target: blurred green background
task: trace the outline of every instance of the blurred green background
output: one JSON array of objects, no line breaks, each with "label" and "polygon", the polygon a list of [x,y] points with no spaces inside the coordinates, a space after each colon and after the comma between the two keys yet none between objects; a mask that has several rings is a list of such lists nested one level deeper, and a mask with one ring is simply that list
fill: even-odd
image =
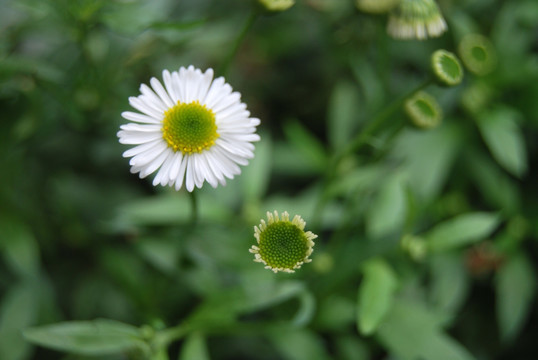
[{"label": "blurred green background", "polygon": [[[166,359],[154,340],[168,328],[188,323],[188,330],[168,348],[169,359],[503,359],[537,359],[538,311],[536,299],[538,232],[538,89],[538,3],[534,0],[438,0],[449,29],[442,37],[423,41],[396,41],[385,34],[387,16],[362,13],[349,0],[300,0],[288,11],[257,16],[225,76],[261,123],[255,157],[238,178],[215,190],[207,185],[199,192],[200,221],[196,229],[189,228],[190,202],[186,192],[156,187],[132,174],[116,136],[130,96],[137,96],[139,85],[181,66],[212,67],[218,76],[255,4],[246,0],[110,0],[1,0],[0,13],[0,360],[93,359]],[[457,54],[462,37],[475,32],[488,37],[496,50],[497,66],[489,75],[480,76],[467,72],[461,85],[449,89],[431,85],[426,90],[438,99],[444,114],[443,124],[431,131],[402,125],[406,115],[397,110],[361,149],[344,157],[327,183],[329,163],[383,108],[428,78],[430,53],[441,47]],[[293,274],[274,274],[255,262],[247,250],[255,242],[252,229],[272,209],[301,215],[318,237],[311,262]],[[115,337],[93,340],[85,325],[41,334],[38,347],[23,338],[20,331],[34,326],[105,318],[130,324],[140,346],[115,347]],[[86,335],[90,345],[76,342]]]}]

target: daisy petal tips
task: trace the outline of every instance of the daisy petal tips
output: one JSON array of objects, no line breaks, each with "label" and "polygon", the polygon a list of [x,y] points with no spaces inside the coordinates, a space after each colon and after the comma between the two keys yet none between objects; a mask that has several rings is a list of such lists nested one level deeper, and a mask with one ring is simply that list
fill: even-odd
[{"label": "daisy petal tips", "polygon": [[190,192],[207,182],[214,188],[241,173],[240,165],[247,165],[249,160],[254,157],[254,147],[252,143],[261,140],[255,129],[260,123],[259,119],[251,117],[238,92],[233,92],[232,87],[221,77],[214,79],[212,68],[204,72],[191,66],[172,72],[163,70],[163,84],[155,78],[150,79],[150,87],[143,83],[140,87],[140,96],[128,98],[130,104],[137,112],[125,111],[121,116],[130,122],[121,126],[117,134],[120,143],[134,146],[123,153],[124,157],[130,158],[131,172],[136,173],[142,178],[156,172],[152,185],[174,186],[177,191],[184,186]]}]

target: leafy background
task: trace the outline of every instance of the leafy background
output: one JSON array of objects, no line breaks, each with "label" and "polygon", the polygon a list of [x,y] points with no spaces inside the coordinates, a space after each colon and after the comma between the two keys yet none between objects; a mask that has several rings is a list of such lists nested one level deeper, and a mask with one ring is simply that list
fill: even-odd
[{"label": "leafy background", "polygon": [[[440,38],[423,41],[395,41],[385,34],[386,17],[363,14],[348,0],[303,0],[284,13],[259,15],[242,43],[225,76],[262,124],[255,158],[238,178],[215,190],[207,186],[199,192],[200,222],[196,228],[189,227],[190,205],[186,192],[154,187],[131,173],[116,135],[130,96],[137,96],[140,83],[180,66],[212,67],[223,76],[225,63],[253,7],[253,1],[184,0],[178,1],[3,0],[0,4],[0,275],[0,359],[125,359],[129,358],[178,359],[535,359],[538,328],[536,289],[538,223],[538,145],[538,4],[533,0],[439,0],[450,30]],[[463,35],[476,32],[489,37],[497,51],[498,67],[486,77],[467,72],[463,84],[450,89],[430,86],[426,90],[438,98],[445,115],[442,126],[427,132],[400,125],[406,118],[399,110],[357,151],[344,157],[331,175],[326,173],[332,160],[386,105],[428,78],[430,54],[439,47],[455,52]],[[253,261],[248,249],[254,242],[252,226],[274,209],[301,215],[318,235],[312,261],[294,274],[274,274]],[[165,352],[158,346],[168,335],[177,338]]]}]

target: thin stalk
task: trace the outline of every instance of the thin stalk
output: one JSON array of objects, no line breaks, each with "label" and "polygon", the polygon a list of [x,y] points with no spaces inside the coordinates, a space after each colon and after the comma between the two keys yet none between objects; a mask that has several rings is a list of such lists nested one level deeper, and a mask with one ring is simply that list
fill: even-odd
[{"label": "thin stalk", "polygon": [[241,31],[235,41],[232,49],[222,64],[220,68],[220,73],[222,76],[226,76],[230,66],[232,62],[239,50],[241,45],[243,42],[247,34],[258,17],[259,13],[255,8],[247,19]]},{"label": "thin stalk", "polygon": [[193,191],[189,193],[189,195],[191,202],[191,220],[190,222],[193,227],[197,224],[198,220],[198,202],[196,193],[196,189],[193,189]]},{"label": "thin stalk", "polygon": [[391,103],[391,104],[382,111],[367,125],[365,129],[358,134],[343,151],[336,155],[336,162],[340,161],[345,156],[360,149],[364,145],[365,145],[375,132],[384,125],[387,120],[397,111],[401,108],[406,99],[428,86],[432,83],[432,79],[428,79],[412,90]]},{"label": "thin stalk", "polygon": [[166,348],[172,343],[184,337],[190,332],[190,328],[184,325],[178,325],[178,326],[162,330],[157,333],[155,337],[155,345],[161,348]]}]

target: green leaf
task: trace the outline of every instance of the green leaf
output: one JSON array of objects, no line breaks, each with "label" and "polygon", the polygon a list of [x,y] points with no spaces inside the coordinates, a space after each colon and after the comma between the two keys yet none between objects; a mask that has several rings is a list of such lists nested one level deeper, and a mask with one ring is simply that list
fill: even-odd
[{"label": "green leaf", "polygon": [[402,360],[415,360],[419,359],[438,360],[471,360],[475,358],[460,344],[445,334],[440,327],[443,322],[442,317],[419,304],[400,300],[394,304],[394,306],[378,329],[379,340],[389,349],[392,354]]},{"label": "green leaf", "polygon": [[321,141],[304,126],[298,120],[293,119],[285,122],[284,125],[284,131],[287,139],[302,156],[305,161],[311,164],[313,168],[320,172],[324,171],[328,162],[328,157],[326,153],[325,148]]},{"label": "green leaf", "polygon": [[345,328],[354,323],[356,316],[356,301],[349,299],[346,297],[336,294],[332,294],[329,296],[320,300],[319,308],[316,314],[315,323],[316,328],[335,330]]},{"label": "green leaf", "polygon": [[336,85],[332,93],[329,105],[328,116],[328,134],[329,142],[333,149],[338,149],[349,142],[358,124],[357,120],[359,111],[358,107],[359,97],[357,89],[355,85],[347,81],[339,81]]},{"label": "green leaf", "polygon": [[359,331],[364,335],[369,335],[375,332],[377,328],[391,307],[398,282],[397,278],[390,266],[382,259],[373,259],[366,262],[363,266],[364,279],[359,288],[358,296],[357,323]]},{"label": "green leaf", "polygon": [[368,236],[372,238],[379,238],[390,234],[398,230],[404,224],[406,213],[406,196],[405,192],[406,180],[401,173],[390,176],[381,187],[377,196],[372,205],[370,210],[367,214],[366,221],[366,228]]},{"label": "green leaf", "polygon": [[348,360],[368,360],[373,358],[370,354],[370,348],[366,342],[360,338],[356,336],[352,335],[342,335],[335,338],[336,346],[336,350],[337,356],[333,357],[337,359]]},{"label": "green leaf", "polygon": [[178,253],[178,245],[167,239],[145,238],[137,242],[136,246],[141,256],[158,269],[166,273],[172,273],[177,269]]},{"label": "green leaf", "polygon": [[462,258],[459,254],[447,253],[434,255],[430,259],[430,271],[431,277],[430,298],[432,303],[440,310],[453,316],[458,310],[466,298],[469,288],[470,282]]},{"label": "green leaf", "polygon": [[21,330],[35,323],[37,316],[39,293],[32,283],[22,283],[11,288],[3,297],[0,313],[0,359],[20,360],[27,359],[31,345],[24,340],[21,334]]},{"label": "green leaf", "polygon": [[7,263],[12,270],[22,276],[38,276],[40,263],[38,245],[33,234],[28,226],[18,219],[10,216],[2,216],[0,223],[0,246]]},{"label": "green leaf", "polygon": [[140,338],[139,329],[134,326],[115,321],[102,319],[91,321],[80,321],[66,322],[26,329],[23,333],[25,338],[32,343],[46,347],[62,351],[94,356],[118,353],[144,347],[144,343]]},{"label": "green leaf", "polygon": [[500,217],[494,213],[475,212],[464,214],[438,224],[428,232],[424,236],[431,251],[444,251],[463,246],[485,239],[489,236],[498,225],[500,221]]},{"label": "green leaf", "polygon": [[477,123],[483,138],[496,161],[509,172],[517,176],[521,176],[527,172],[527,157],[524,139],[516,120],[520,116],[514,109],[500,107],[493,110],[481,113],[477,119]]},{"label": "green leaf", "polygon": [[191,335],[187,337],[183,346],[182,347],[180,355],[179,360],[206,360],[210,359],[206,344],[205,337],[198,332],[196,332]]},{"label": "green leaf", "polygon": [[315,333],[307,329],[288,327],[280,327],[276,328],[273,328],[268,331],[270,340],[283,356],[284,359],[297,360],[325,360],[330,358],[326,351],[321,338]]},{"label": "green leaf", "polygon": [[482,196],[492,205],[497,208],[502,208],[504,213],[515,213],[519,211],[520,204],[519,193],[519,189],[512,177],[502,170],[497,165],[490,157],[485,154],[481,154],[477,152],[470,152],[466,158],[469,163],[467,167],[469,172]]},{"label": "green leaf", "polygon": [[398,137],[392,152],[392,156],[404,163],[409,183],[415,193],[424,199],[431,199],[440,192],[450,172],[454,160],[461,146],[463,135],[460,128],[454,125],[449,123],[449,118],[445,123],[438,128],[426,132],[417,130],[403,130]]},{"label": "green leaf", "polygon": [[496,294],[497,298],[496,307],[497,319],[500,329],[501,337],[505,342],[509,342],[515,339],[525,323],[528,314],[531,309],[532,302],[536,289],[536,277],[533,271],[533,267],[527,257],[523,254],[519,253],[508,260],[499,271],[496,280]]}]

